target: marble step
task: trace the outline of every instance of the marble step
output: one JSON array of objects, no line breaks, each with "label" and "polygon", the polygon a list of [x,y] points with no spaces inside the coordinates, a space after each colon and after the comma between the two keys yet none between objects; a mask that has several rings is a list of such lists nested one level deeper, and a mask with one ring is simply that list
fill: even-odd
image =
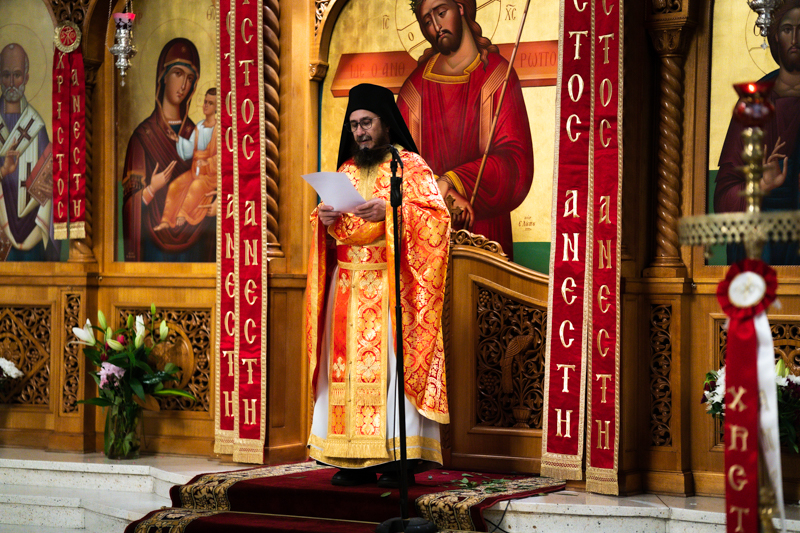
[{"label": "marble step", "polygon": [[169,499],[151,493],[102,490],[99,486],[96,490],[76,488],[47,487],[27,485],[0,485],[0,531],[5,532],[7,527],[17,527],[56,528],[60,530],[77,530],[87,533],[115,531],[122,531],[132,521],[138,519],[150,511],[170,504]]},{"label": "marble step", "polygon": [[154,493],[168,498],[170,486],[186,483],[190,476],[163,471],[145,464],[125,463],[99,463],[35,462],[0,458],[0,485],[23,485],[32,486],[88,489],[108,491]]},{"label": "marble step", "polygon": [[11,525],[0,523],[0,532],[3,533],[88,533],[84,528],[78,529],[58,527],[54,528],[39,526]]}]

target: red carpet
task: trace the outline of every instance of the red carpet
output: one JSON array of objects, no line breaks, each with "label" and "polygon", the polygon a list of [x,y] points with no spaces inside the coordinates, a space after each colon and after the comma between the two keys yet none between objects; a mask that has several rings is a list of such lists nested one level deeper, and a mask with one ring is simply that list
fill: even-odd
[{"label": "red carpet", "polygon": [[[173,487],[170,492],[174,508],[155,512],[129,526],[125,533],[177,532],[202,533],[214,531],[223,524],[226,533],[245,533],[250,531],[279,532],[327,531],[333,533],[375,531],[375,525],[400,514],[398,489],[382,489],[373,484],[354,487],[333,487],[329,481],[336,469],[307,462],[272,467],[261,467],[233,472],[199,475],[186,485]],[[564,481],[538,477],[468,472],[449,470],[434,470],[416,475],[416,484],[409,487],[410,516],[421,516],[436,523],[440,528],[467,531],[487,531],[481,512],[500,501],[564,489]]]}]

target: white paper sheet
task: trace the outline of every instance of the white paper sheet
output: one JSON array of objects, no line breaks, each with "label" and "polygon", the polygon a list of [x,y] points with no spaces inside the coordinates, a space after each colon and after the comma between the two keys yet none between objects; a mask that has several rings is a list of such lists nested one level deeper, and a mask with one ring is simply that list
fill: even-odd
[{"label": "white paper sheet", "polygon": [[356,189],[346,174],[337,172],[318,172],[302,176],[315,190],[325,204],[331,206],[337,211],[348,213],[358,206],[366,202],[366,201]]}]

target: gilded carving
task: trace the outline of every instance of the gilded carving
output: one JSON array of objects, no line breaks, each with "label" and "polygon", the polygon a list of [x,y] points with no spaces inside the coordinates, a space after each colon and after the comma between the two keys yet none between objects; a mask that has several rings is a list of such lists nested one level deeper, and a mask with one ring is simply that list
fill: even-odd
[{"label": "gilded carving", "polygon": [[50,0],[50,4],[57,22],[69,21],[73,22],[81,28],[88,12],[91,0]]},{"label": "gilded carving", "polygon": [[52,332],[52,321],[50,306],[19,306],[0,308],[0,356],[14,363],[24,376],[0,393],[0,403],[6,403],[32,405],[50,405],[50,352]]},{"label": "gilded carving", "polygon": [[[81,354],[80,345],[67,343],[64,347],[63,361],[62,394],[62,413],[74,413],[78,411],[78,401],[80,377],[80,367],[79,363]],[[67,294],[64,310],[64,327],[66,338],[70,339],[74,336],[71,330],[75,327],[81,327],[79,320],[81,305],[81,294]]]},{"label": "gilded carving", "polygon": [[653,13],[657,14],[661,14],[680,13],[682,9],[682,5],[680,0],[653,0],[652,4],[653,8]]},{"label": "gilded carving", "polygon": [[[187,309],[163,308],[159,311],[166,320],[169,327],[169,333],[165,342],[158,345],[151,355],[157,368],[162,368],[166,362],[171,362],[181,367],[183,371],[178,374],[179,382],[174,386],[192,393],[198,401],[193,401],[178,397],[158,397],[161,410],[174,411],[199,411],[208,412],[210,403],[211,349],[210,337],[211,325],[211,311],[207,309]],[[150,328],[150,308],[119,309],[118,320],[120,324],[129,314],[143,315],[146,329]]]},{"label": "gilded carving", "polygon": [[315,28],[314,32],[315,36],[318,34],[319,27],[322,22],[329,7],[333,0],[315,0]]},{"label": "gilded carving", "polygon": [[672,393],[670,377],[672,360],[672,342],[670,328],[671,328],[672,306],[668,305],[651,305],[651,312],[650,342],[651,350],[650,379],[650,410],[651,446],[672,446],[671,420],[672,412]]},{"label": "gilded carving", "polygon": [[481,286],[478,293],[476,330],[478,335],[477,363],[477,423],[485,426],[531,428],[542,428],[542,420],[546,321],[547,315],[546,309],[532,306]]},{"label": "gilded carving", "polygon": [[309,64],[309,75],[311,80],[319,82],[323,80],[326,76],[329,65],[327,62],[321,61],[316,61]]},{"label": "gilded carving", "polygon": [[497,254],[503,258],[507,258],[507,256],[503,251],[501,245],[495,241],[491,241],[481,235],[472,234],[471,232],[462,229],[451,233],[451,245],[455,246],[456,245],[469,246],[488,251]]}]

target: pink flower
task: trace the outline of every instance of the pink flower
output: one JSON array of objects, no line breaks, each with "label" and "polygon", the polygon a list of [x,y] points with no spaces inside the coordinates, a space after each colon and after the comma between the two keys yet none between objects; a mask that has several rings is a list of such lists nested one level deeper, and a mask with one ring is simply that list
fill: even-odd
[{"label": "pink flower", "polygon": [[100,381],[100,388],[105,388],[108,386],[112,386],[117,383],[117,381],[123,377],[125,373],[125,369],[122,368],[107,362],[103,362],[99,371]]},{"label": "pink flower", "polygon": [[117,337],[117,341],[122,345],[125,346],[126,344],[126,339],[124,335],[122,334],[121,334]]}]

